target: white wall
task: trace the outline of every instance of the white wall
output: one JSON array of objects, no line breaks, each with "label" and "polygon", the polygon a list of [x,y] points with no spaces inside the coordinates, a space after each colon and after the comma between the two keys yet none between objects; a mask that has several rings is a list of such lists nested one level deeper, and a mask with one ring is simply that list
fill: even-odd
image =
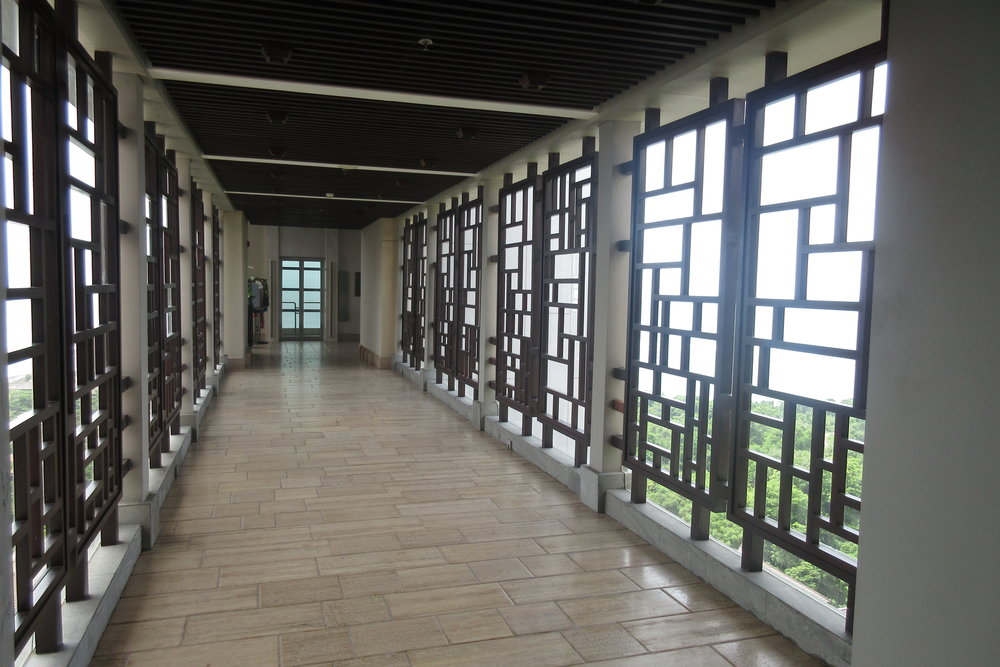
[{"label": "white wall", "polygon": [[1000,96],[996,83],[1000,51],[995,31],[1000,22],[1000,6],[978,0],[912,0],[892,3],[889,41],[890,89],[882,162],[864,495],[854,649],[854,665],[996,665],[1000,659],[1000,522],[997,512],[1000,442],[997,426],[1000,329],[1000,189],[996,184],[1000,152],[1000,135],[996,128]]},{"label": "white wall", "polygon": [[384,360],[392,360],[396,347],[396,328],[399,295],[398,291],[399,229],[394,219],[384,218],[376,221],[361,231],[361,263],[362,281],[360,342],[362,346],[373,352]]},{"label": "white wall", "polygon": [[347,272],[349,284],[347,295],[349,302],[349,321],[338,322],[338,330],[342,338],[346,336],[357,340],[361,330],[361,298],[355,295],[355,274],[362,271],[361,262],[361,231],[355,230],[340,230],[340,258],[339,269]]}]

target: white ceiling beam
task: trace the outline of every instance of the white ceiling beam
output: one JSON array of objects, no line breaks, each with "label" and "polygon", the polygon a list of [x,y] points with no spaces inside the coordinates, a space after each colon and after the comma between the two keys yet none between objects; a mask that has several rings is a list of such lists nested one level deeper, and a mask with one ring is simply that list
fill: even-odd
[{"label": "white ceiling beam", "polygon": [[423,202],[418,201],[370,198],[359,198],[316,195],[305,195],[285,194],[261,192],[235,191],[228,190],[224,192],[228,195],[240,195],[251,196],[292,198],[343,201],[408,204],[420,204]]},{"label": "white ceiling beam", "polygon": [[315,95],[463,109],[578,119],[591,119],[597,115],[594,111],[542,105],[504,102],[447,96],[411,93],[284,80],[155,67],[148,70],[149,75],[156,79],[235,87],[287,92]]},{"label": "white ceiling beam", "polygon": [[333,163],[303,161],[263,158],[253,158],[234,156],[203,154],[201,158],[207,160],[282,165],[349,170],[381,172],[447,176],[466,177],[476,176],[476,172],[464,172],[394,167],[386,167]]}]

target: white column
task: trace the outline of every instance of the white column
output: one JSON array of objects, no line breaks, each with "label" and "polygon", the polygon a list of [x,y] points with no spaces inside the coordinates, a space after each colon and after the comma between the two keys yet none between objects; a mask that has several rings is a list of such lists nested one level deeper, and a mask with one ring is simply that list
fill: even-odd
[{"label": "white column", "polygon": [[249,350],[247,344],[247,245],[247,223],[244,214],[239,211],[225,211],[223,215],[223,248],[224,252],[223,277],[223,302],[225,315],[223,322],[223,348],[230,362],[238,366],[244,364]]},{"label": "white column", "polygon": [[215,267],[213,261],[213,252],[215,241],[213,230],[213,206],[211,193],[202,190],[203,209],[206,217],[204,236],[205,260],[205,305],[206,327],[206,378],[210,379],[220,360],[215,357],[214,340],[214,315],[215,303],[213,278]]},{"label": "white column", "polygon": [[[13,605],[9,603],[13,598],[13,576],[11,542],[11,528],[13,521],[13,508],[11,504],[11,476],[5,472],[0,476],[0,543],[7,545],[0,563],[0,599],[7,601],[0,613],[0,664],[14,664],[15,650]],[[8,281],[5,208],[0,207],[0,224],[5,232],[0,235],[0,298],[6,303]],[[7,359],[6,320],[6,308],[1,308],[0,313],[0,353],[3,359]],[[0,375],[0,393],[3,397],[2,410],[5,416],[9,410],[8,400],[9,390],[6,371]],[[11,471],[10,446],[2,448],[0,455],[0,465],[4,471]],[[5,417],[0,424],[0,437],[9,442],[9,421]],[[4,182],[4,166],[0,162],[0,182]]]},{"label": "white column", "polygon": [[1000,22],[1000,5],[973,0],[911,0],[892,4],[889,29],[889,92],[881,164],[862,519],[853,657],[854,665],[995,665],[1000,655],[1000,536],[997,504],[1000,463],[997,379],[1000,375],[1000,227],[997,222],[1000,200],[996,180],[1000,140],[996,127],[1000,96],[995,80],[1000,51],[995,28]]},{"label": "white column", "polygon": [[605,491],[610,488],[621,488],[624,484],[624,476],[621,470],[621,452],[610,445],[610,436],[622,434],[623,414],[611,409],[610,402],[615,399],[624,399],[624,382],[613,378],[610,373],[614,367],[625,367],[628,313],[629,255],[615,249],[615,243],[630,238],[631,190],[631,177],[618,172],[615,165],[632,159],[632,139],[640,130],[640,123],[631,121],[608,121],[598,126],[599,150],[597,177],[597,213],[594,294],[595,303],[591,441],[589,465],[581,467],[581,501],[596,511],[603,511]]},{"label": "white column", "polygon": [[498,264],[489,261],[489,257],[497,255],[499,238],[499,211],[493,209],[499,205],[499,191],[503,183],[502,176],[487,180],[484,184],[483,209],[483,224],[481,233],[480,286],[479,302],[480,316],[479,356],[480,362],[480,377],[479,400],[481,407],[481,416],[489,416],[497,414],[498,408],[495,389],[488,387],[489,382],[496,380],[496,366],[490,364],[489,359],[497,354],[496,345],[489,343],[489,338],[497,335],[497,314]]},{"label": "white column", "polygon": [[181,405],[181,422],[187,425],[194,412],[194,373],[193,350],[194,346],[193,311],[193,268],[192,201],[190,165],[190,158],[185,155],[178,154],[176,159],[178,176],[179,198],[179,241],[181,248],[178,292],[182,342],[181,351],[181,362],[186,369],[181,375],[181,381],[184,388]]},{"label": "white column", "polygon": [[119,122],[128,129],[128,135],[119,141],[119,216],[129,227],[128,233],[120,235],[121,375],[131,380],[131,388],[122,394],[122,412],[132,423],[122,431],[123,457],[132,461],[132,470],[124,477],[123,498],[126,502],[140,502],[145,500],[149,492],[148,368],[147,287],[147,246],[148,232],[145,222],[145,150],[143,102],[144,84],[138,75],[116,71],[112,77],[118,93]]}]

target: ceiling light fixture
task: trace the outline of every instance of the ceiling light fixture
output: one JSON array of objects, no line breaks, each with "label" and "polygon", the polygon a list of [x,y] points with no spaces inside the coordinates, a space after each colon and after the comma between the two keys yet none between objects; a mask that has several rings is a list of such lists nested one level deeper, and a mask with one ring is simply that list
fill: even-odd
[{"label": "ceiling light fixture", "polygon": [[287,122],[289,115],[287,111],[281,110],[270,110],[266,112],[267,120],[272,124],[279,125],[283,125]]},{"label": "ceiling light fixture", "polygon": [[550,79],[550,74],[539,70],[524,72],[519,78],[519,82],[523,89],[539,91],[543,89]]},{"label": "ceiling light fixture", "polygon": [[272,156],[277,158],[281,158],[285,155],[287,150],[286,147],[278,145],[274,145],[269,147],[269,151]]},{"label": "ceiling light fixture", "polygon": [[289,45],[281,43],[269,42],[261,45],[261,52],[266,62],[272,64],[287,64],[290,60],[292,56],[292,49]]},{"label": "ceiling light fixture", "polygon": [[472,127],[459,127],[456,131],[456,136],[461,139],[474,139],[477,137],[479,132],[478,128]]},{"label": "ceiling light fixture", "polygon": [[434,44],[433,40],[429,38],[420,38],[417,43],[421,46],[423,51],[429,51],[431,46],[435,45]]}]

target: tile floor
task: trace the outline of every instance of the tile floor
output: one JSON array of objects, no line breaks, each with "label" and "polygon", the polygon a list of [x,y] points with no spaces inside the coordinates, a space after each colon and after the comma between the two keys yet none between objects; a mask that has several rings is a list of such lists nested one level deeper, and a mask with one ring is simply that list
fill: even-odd
[{"label": "tile floor", "polygon": [[357,364],[355,344],[284,343],[256,347],[248,369],[230,372],[165,504],[162,533],[153,550],[142,555],[95,655],[94,665],[445,665],[795,665],[820,664],[683,568],[610,519],[592,512],[560,485],[397,375]]}]

